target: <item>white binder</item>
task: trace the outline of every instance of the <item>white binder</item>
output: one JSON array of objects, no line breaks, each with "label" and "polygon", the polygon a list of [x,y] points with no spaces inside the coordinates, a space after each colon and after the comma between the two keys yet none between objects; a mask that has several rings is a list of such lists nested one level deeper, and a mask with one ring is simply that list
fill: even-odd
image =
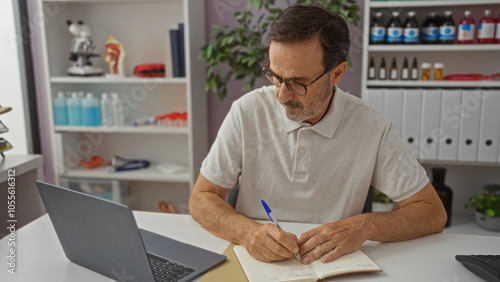
[{"label": "white binder", "polygon": [[384,114],[385,112],[384,101],[385,89],[379,88],[369,88],[368,91],[367,103],[371,106],[378,110],[380,113]]},{"label": "white binder", "polygon": [[441,118],[440,125],[440,136],[438,144],[438,159],[441,160],[456,161],[458,156],[458,141],[460,124],[461,104],[461,90],[457,89],[452,90],[442,90],[441,96],[442,96]]},{"label": "white binder", "polygon": [[482,162],[493,162],[500,161],[500,149],[499,145],[500,125],[500,90],[484,90],[482,93],[482,97],[481,101],[482,105],[481,111],[479,133],[479,144],[477,161]]},{"label": "white binder", "polygon": [[403,104],[403,89],[385,89],[385,113],[392,121],[393,127],[401,136],[402,130]]},{"label": "white binder", "polygon": [[419,157],[419,149],[420,129],[422,109],[422,89],[404,89],[403,106],[403,120],[402,137],[403,141],[406,145],[410,152],[417,158]]},{"label": "white binder", "polygon": [[460,127],[458,151],[458,161],[476,161],[477,157],[479,134],[479,128],[481,108],[481,101],[482,95],[481,90],[462,90],[462,96],[460,120]]},{"label": "white binder", "polygon": [[439,129],[441,106],[441,91],[438,89],[425,89],[422,93],[422,113],[421,126],[419,142],[419,159],[424,160],[437,160],[438,152]]}]

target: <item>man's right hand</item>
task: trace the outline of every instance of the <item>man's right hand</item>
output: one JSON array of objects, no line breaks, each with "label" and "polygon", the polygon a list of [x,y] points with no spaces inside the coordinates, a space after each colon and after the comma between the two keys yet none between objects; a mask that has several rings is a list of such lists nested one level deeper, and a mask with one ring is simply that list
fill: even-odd
[{"label": "man's right hand", "polygon": [[268,262],[284,260],[294,257],[294,254],[298,252],[299,248],[297,242],[298,240],[297,235],[283,231],[274,224],[268,223],[269,224],[259,225],[249,231],[244,245],[249,253],[256,259],[261,261]]}]

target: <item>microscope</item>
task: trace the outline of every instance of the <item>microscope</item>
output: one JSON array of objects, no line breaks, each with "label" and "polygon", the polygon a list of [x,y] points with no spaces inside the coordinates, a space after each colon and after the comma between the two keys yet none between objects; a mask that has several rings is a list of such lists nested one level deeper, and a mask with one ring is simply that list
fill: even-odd
[{"label": "microscope", "polygon": [[69,32],[74,36],[71,44],[70,57],[71,66],[67,70],[67,74],[71,76],[100,76],[103,74],[103,70],[92,65],[90,58],[100,56],[94,53],[95,46],[91,39],[91,33],[89,28],[82,20],[75,23],[68,19],[67,23]]}]

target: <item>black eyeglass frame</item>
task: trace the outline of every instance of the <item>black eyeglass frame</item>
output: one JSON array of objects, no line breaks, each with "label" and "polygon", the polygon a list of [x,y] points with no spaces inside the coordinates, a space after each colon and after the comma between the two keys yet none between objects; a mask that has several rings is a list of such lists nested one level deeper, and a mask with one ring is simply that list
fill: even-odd
[{"label": "black eyeglass frame", "polygon": [[[299,96],[303,96],[307,94],[307,91],[309,87],[321,78],[330,71],[326,70],[320,75],[310,83],[306,85],[302,83],[296,81],[283,79],[273,72],[269,67],[269,61],[264,67],[262,70],[263,73],[270,82],[274,85],[278,87],[281,87],[282,83],[286,83],[285,84],[290,91]],[[289,83],[292,83],[297,84],[303,87],[304,89],[304,93],[300,94],[293,90]],[[276,85],[269,77],[268,75],[270,75],[276,78],[280,83],[280,85]]]}]

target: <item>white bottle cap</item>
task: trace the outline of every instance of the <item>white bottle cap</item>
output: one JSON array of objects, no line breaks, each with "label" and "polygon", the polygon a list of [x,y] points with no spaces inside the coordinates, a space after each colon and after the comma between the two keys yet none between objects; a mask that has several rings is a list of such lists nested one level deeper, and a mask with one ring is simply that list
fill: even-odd
[{"label": "white bottle cap", "polygon": [[64,93],[62,92],[58,92],[57,95],[57,97],[64,97]]},{"label": "white bottle cap", "polygon": [[376,12],[375,15],[377,17],[381,17],[382,16],[382,12]]},{"label": "white bottle cap", "polygon": [[430,69],[432,65],[430,64],[432,63],[424,62],[421,64],[421,67],[424,69]]},{"label": "white bottle cap", "polygon": [[437,62],[435,63],[434,64],[434,69],[442,69],[444,68],[444,64],[442,63]]},{"label": "white bottle cap", "polygon": [[102,99],[108,99],[109,97],[108,93],[102,93]]},{"label": "white bottle cap", "polygon": [[468,10],[464,12],[465,17],[470,17],[471,16],[471,12]]},{"label": "white bottle cap", "polygon": [[444,12],[445,17],[446,16],[451,16],[452,15],[452,11],[448,11],[450,10]]},{"label": "white bottle cap", "polygon": [[409,11],[407,15],[409,17],[414,17],[416,15],[415,11]]},{"label": "white bottle cap", "polygon": [[72,97],[74,98],[78,98],[79,96],[77,92],[72,92]]},{"label": "white bottle cap", "polygon": [[93,97],[93,93],[92,92],[88,92],[86,95],[87,98],[92,98]]},{"label": "white bottle cap", "polygon": [[397,11],[393,11],[392,14],[393,17],[398,17],[399,16],[399,12]]},{"label": "white bottle cap", "polygon": [[487,9],[486,11],[485,9],[485,13],[484,13],[486,17],[490,17],[491,13],[491,11]]}]

